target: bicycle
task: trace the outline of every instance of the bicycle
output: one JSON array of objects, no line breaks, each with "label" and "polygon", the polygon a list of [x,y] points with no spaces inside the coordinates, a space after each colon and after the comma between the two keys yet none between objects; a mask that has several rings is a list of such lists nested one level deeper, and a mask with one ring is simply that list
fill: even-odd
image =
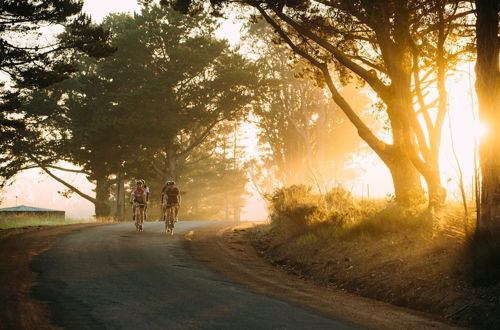
[{"label": "bicycle", "polygon": [[136,231],[139,232],[143,232],[144,212],[141,212],[141,209],[143,209],[145,205],[146,204],[135,202],[134,201],[135,210],[134,215]]},{"label": "bicycle", "polygon": [[166,204],[163,211],[163,216],[165,223],[165,234],[168,235],[168,234],[173,235],[175,222],[175,205],[170,204]]}]

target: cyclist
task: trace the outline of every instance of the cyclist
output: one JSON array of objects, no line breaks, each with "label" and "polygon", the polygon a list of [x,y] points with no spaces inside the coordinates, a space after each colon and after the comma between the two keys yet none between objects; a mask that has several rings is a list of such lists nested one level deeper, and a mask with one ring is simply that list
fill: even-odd
[{"label": "cyclist", "polygon": [[[141,180],[136,181],[136,187],[132,192],[130,198],[130,202],[133,206],[133,221],[139,221],[140,224],[138,228],[141,232],[143,229],[144,213],[146,204],[147,202],[146,192],[143,187],[143,184]],[[139,207],[140,215],[140,219],[136,219],[135,212],[136,214],[136,207]]]},{"label": "cyclist", "polygon": [[162,190],[162,198],[161,196],[162,204],[163,208],[174,208],[174,214],[176,223],[178,220],[178,214],[181,203],[181,199],[180,192],[176,185],[174,181],[167,181],[165,185]]},{"label": "cyclist", "polygon": [[148,185],[147,187],[145,180],[143,179],[139,180],[142,182],[142,186],[145,191],[146,195],[146,202],[144,210],[144,221],[147,221],[147,212],[149,200],[150,190]]}]

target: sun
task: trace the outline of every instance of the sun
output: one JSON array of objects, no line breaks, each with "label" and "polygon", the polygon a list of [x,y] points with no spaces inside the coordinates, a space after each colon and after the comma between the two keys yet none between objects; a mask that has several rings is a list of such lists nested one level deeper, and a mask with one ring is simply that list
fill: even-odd
[{"label": "sun", "polygon": [[484,137],[489,133],[489,128],[487,124],[483,122],[479,122],[476,126],[477,126],[475,129],[475,133],[479,140],[480,140]]}]

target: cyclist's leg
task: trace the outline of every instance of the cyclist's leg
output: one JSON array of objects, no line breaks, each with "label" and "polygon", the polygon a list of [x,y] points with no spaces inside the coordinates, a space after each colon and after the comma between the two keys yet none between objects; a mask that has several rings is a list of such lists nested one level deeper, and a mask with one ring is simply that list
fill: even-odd
[{"label": "cyclist's leg", "polygon": [[171,234],[173,235],[174,224],[175,218],[174,219],[175,210],[175,206],[173,205],[171,205],[169,209],[169,228]]},{"label": "cyclist's leg", "polygon": [[133,221],[136,221],[136,207],[135,202],[132,206],[133,217]]},{"label": "cyclist's leg", "polygon": [[137,204],[135,202],[134,204],[134,224],[137,231],[139,228],[139,220],[140,214],[139,210],[140,210]]},{"label": "cyclist's leg", "polygon": [[140,228],[142,231],[143,227],[144,220],[145,214],[145,207],[146,206],[142,205],[140,207]]},{"label": "cyclist's leg", "polygon": [[168,204],[164,204],[163,207],[163,218],[165,221],[165,233],[168,233],[170,230],[170,226],[168,222],[169,221],[170,213],[170,208]]},{"label": "cyclist's leg", "polygon": [[178,204],[175,206],[174,212],[175,210],[175,220],[177,223],[178,219],[178,214],[180,207]]},{"label": "cyclist's leg", "polygon": [[172,212],[173,210],[172,205],[168,205],[167,208],[167,221],[166,221],[169,232],[170,231],[172,227]]}]

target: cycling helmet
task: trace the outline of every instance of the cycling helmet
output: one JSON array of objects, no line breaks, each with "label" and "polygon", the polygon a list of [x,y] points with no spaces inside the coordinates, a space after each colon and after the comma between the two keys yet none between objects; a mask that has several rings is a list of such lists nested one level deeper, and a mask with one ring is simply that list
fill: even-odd
[{"label": "cycling helmet", "polygon": [[172,185],[176,183],[172,180],[168,181],[167,180],[166,185]]},{"label": "cycling helmet", "polygon": [[142,179],[138,181],[141,181],[142,184],[145,184],[145,180],[144,179]]},{"label": "cycling helmet", "polygon": [[142,183],[143,185],[142,180],[137,180],[136,183],[138,185],[142,185]]}]

